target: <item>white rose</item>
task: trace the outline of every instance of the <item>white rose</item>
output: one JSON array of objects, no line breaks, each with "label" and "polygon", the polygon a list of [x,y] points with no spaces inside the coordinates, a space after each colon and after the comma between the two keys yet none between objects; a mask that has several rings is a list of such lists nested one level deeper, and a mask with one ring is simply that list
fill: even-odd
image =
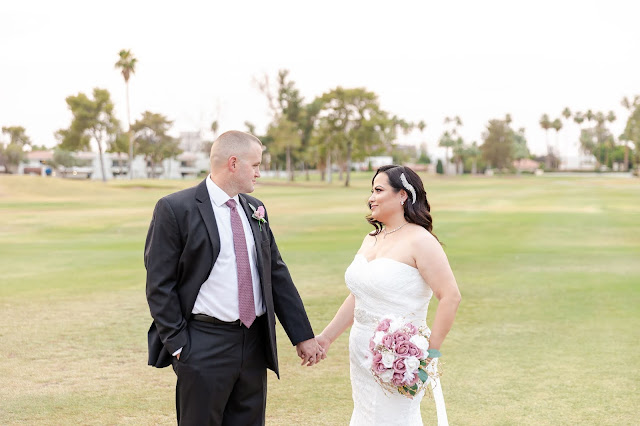
[{"label": "white rose", "polygon": [[390,352],[385,352],[382,356],[382,360],[381,360],[383,364],[386,368],[392,368],[394,362],[396,358],[394,354]]},{"label": "white rose", "polygon": [[392,318],[392,320],[390,324],[388,332],[393,333],[399,329],[404,325],[404,322],[399,318]]},{"label": "white rose", "polygon": [[403,377],[403,382],[408,383],[409,383],[414,379],[415,375],[414,373],[407,370],[407,371],[404,372]]},{"label": "white rose", "polygon": [[428,340],[424,337],[419,335],[415,335],[410,338],[410,342],[414,344],[417,347],[423,352],[423,359],[427,357],[427,351],[429,348],[429,344]]},{"label": "white rose", "polygon": [[382,381],[387,383],[390,382],[393,377],[394,371],[393,369],[388,369],[383,372],[378,374],[378,375]]},{"label": "white rose", "polygon": [[385,333],[381,331],[379,331],[374,334],[374,336],[373,341],[376,346],[380,344],[381,344],[382,338],[383,338]]},{"label": "white rose", "polygon": [[412,373],[419,368],[420,364],[420,360],[417,357],[413,356],[409,356],[411,357],[407,357],[404,361],[406,367],[406,371],[408,372],[412,372]]}]

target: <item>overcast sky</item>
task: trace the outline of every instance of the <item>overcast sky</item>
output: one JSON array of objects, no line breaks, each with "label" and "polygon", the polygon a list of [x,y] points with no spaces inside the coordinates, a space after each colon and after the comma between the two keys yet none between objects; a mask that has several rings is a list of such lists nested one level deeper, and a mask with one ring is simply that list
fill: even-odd
[{"label": "overcast sky", "polygon": [[[461,133],[467,142],[479,141],[488,120],[511,113],[514,127],[525,127],[531,151],[543,153],[545,136],[537,121],[544,112],[556,119],[566,105],[573,110],[614,111],[619,119],[612,127],[616,137],[621,132],[628,114],[620,105],[621,97],[640,94],[640,58],[638,54],[640,2],[618,0],[596,1],[376,1],[135,1],[41,1],[17,0],[0,2],[0,126],[23,125],[35,144],[55,145],[54,131],[69,125],[71,118],[64,97],[100,87],[110,90],[120,119],[126,123],[125,89],[122,76],[114,67],[120,49],[130,49],[139,60],[135,75],[130,79],[132,122],[145,110],[162,113],[175,121],[173,132],[207,130],[215,117],[219,120],[221,130],[243,129],[245,120],[255,123],[260,134],[269,122],[266,101],[251,82],[253,78],[287,68],[307,101],[337,86],[364,87],[378,94],[383,108],[409,121],[424,120],[428,126],[423,137],[417,132],[401,139],[406,143],[428,141],[434,153],[445,116],[459,115],[465,123]],[[573,123],[559,136],[562,144],[577,141],[577,128]]]}]

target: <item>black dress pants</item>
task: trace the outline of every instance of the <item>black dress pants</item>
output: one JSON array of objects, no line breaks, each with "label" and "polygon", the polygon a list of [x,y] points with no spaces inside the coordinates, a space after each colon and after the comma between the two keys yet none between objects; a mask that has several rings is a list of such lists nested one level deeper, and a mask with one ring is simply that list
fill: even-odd
[{"label": "black dress pants", "polygon": [[266,314],[255,320],[249,329],[242,325],[220,324],[191,320],[188,324],[189,341],[182,350],[179,360],[173,359],[174,370],[177,375],[176,396],[176,407],[179,426],[199,426],[206,425],[217,426],[264,425],[267,389],[265,352],[267,347],[267,333]]}]

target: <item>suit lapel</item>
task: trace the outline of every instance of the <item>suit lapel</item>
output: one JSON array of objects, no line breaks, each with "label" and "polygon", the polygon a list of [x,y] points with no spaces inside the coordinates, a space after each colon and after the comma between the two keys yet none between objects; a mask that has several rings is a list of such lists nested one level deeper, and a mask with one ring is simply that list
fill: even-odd
[{"label": "suit lapel", "polygon": [[196,190],[196,202],[205,225],[210,239],[213,251],[213,263],[215,263],[220,251],[220,239],[216,220],[211,203],[206,185],[206,180],[199,184]]},{"label": "suit lapel", "polygon": [[[259,266],[258,270],[262,271],[262,256],[260,248],[260,245],[262,241],[262,232],[258,220],[252,218],[253,212],[246,199],[243,194],[239,194],[240,203],[242,207],[245,212],[250,224],[255,243],[256,250]],[[253,206],[257,208],[259,206]]]}]

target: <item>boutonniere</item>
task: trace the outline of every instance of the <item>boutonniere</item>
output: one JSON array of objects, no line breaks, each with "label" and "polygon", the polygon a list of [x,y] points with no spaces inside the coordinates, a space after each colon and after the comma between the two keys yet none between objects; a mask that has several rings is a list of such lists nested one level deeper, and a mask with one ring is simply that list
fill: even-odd
[{"label": "boutonniere", "polygon": [[264,218],[265,214],[265,210],[263,206],[255,207],[252,204],[248,203],[253,212],[252,218],[257,220],[259,223],[260,227],[260,231],[262,231],[262,225],[263,223],[267,223],[266,219]]}]

